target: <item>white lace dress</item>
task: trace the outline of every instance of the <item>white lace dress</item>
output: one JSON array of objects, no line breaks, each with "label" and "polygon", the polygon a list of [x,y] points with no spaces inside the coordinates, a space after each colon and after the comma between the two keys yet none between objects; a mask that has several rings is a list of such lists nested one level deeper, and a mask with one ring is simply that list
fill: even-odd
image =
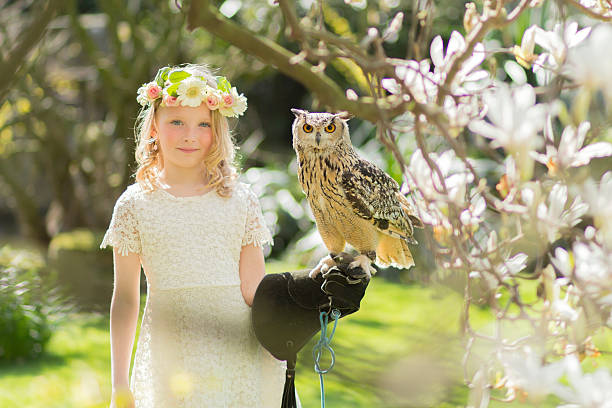
[{"label": "white lace dress", "polygon": [[182,408],[225,407],[280,408],[287,363],[276,360],[258,343],[251,326],[251,309],[244,301],[240,290],[239,259],[242,246],[252,243],[260,246],[273,240],[265,225],[257,198],[246,184],[238,183],[231,198],[222,198],[213,191],[198,196],[176,197],[163,189],[145,193],[137,183],[128,187],[116,202],[111,222],[100,248],[113,245],[123,254],[130,252],[139,253],[146,278],[148,292],[129,385],[136,399],[136,408]]}]

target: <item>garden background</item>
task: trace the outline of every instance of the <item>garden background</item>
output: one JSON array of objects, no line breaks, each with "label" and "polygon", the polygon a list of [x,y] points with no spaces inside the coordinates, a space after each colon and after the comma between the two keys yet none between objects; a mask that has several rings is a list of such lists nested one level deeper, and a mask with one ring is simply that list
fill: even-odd
[{"label": "garden background", "polygon": [[[198,2],[217,10],[218,16],[298,54],[299,49],[278,6],[271,1],[239,0],[192,2],[132,0],[0,1],[0,31],[2,63],[0,73],[0,266],[0,407],[107,407],[110,400],[109,310],[113,281],[112,251],[98,249],[117,198],[135,179],[133,124],[139,110],[135,91],[162,66],[188,62],[207,63],[218,68],[248,99],[249,107],[245,115],[232,123],[243,181],[251,184],[260,198],[266,221],[274,235],[275,245],[266,252],[269,274],[312,266],[326,253],[296,175],[296,161],[291,145],[292,108],[323,110],[330,106],[297,79],[203,28],[189,29],[187,7]],[[415,236],[423,244],[413,250],[416,266],[409,270],[383,269],[373,278],[359,312],[341,321],[331,344],[336,353],[336,365],[325,377],[326,403],[330,407],[459,407],[467,405],[469,388],[464,383],[464,369],[474,370],[479,361],[465,365],[464,289],[467,277],[447,272],[437,265],[430,245],[438,238],[429,226]],[[435,34],[447,40],[453,31],[464,27],[465,1],[446,2],[393,0],[351,2],[300,0],[291,5],[303,16],[318,6],[326,29],[342,38],[354,39],[376,26],[382,33],[399,11],[405,12],[404,27],[393,40],[383,43],[387,56],[426,58],[428,49],[414,50],[415,38],[428,45]],[[377,136],[377,129],[367,112],[350,120],[352,142],[360,153],[402,183],[402,171],[394,155]],[[319,377],[314,373],[311,351],[316,337],[300,352],[296,385],[304,407],[319,406]],[[341,88],[367,92],[367,84],[356,65],[345,59],[325,66],[327,77]],[[612,336],[607,328],[592,334],[597,350],[582,361],[585,372],[611,366]],[[483,295],[469,306],[472,328],[493,334],[495,318]],[[492,402],[490,406],[556,406],[560,400],[550,395],[536,402],[520,395],[512,403]],[[521,282],[524,302],[537,302],[542,293],[538,280]],[[531,16],[502,34],[518,44]],[[592,174],[601,174],[611,166],[606,157],[592,161]],[[401,147],[405,153],[417,150],[417,141],[406,137]],[[487,356],[487,344],[475,344],[473,355]],[[520,322],[507,328],[517,334],[527,330]],[[141,315],[146,295],[146,280],[142,274]],[[468,154],[478,158],[480,145]]]}]

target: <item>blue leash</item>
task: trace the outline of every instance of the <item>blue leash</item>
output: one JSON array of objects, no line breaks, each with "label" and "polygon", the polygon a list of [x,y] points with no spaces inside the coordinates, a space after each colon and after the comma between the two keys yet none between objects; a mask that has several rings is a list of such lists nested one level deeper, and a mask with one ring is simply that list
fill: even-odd
[{"label": "blue leash", "polygon": [[[330,313],[326,312],[324,311],[320,312],[319,318],[321,325],[321,336],[317,344],[313,348],[314,369],[319,375],[320,379],[321,401],[321,408],[325,408],[324,386],[323,375],[329,372],[333,367],[335,363],[335,354],[330,345],[332,339],[335,332],[338,320],[341,314],[338,309],[332,309]],[[330,366],[326,369],[321,369],[319,363],[319,362],[323,349],[328,350],[331,356],[331,361]],[[327,327],[330,314],[334,320],[334,324],[330,335],[327,337]]]}]

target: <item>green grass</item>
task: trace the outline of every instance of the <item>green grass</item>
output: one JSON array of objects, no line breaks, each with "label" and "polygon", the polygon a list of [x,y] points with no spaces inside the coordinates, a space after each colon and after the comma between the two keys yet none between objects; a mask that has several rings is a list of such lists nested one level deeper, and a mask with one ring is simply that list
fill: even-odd
[{"label": "green grass", "polygon": [[[460,333],[461,296],[445,287],[394,284],[375,278],[371,283],[359,312],[340,320],[331,344],[337,356],[334,368],[324,376],[327,407],[434,407],[445,408],[466,406],[468,392],[462,381],[462,367],[463,345]],[[81,315],[75,316],[55,333],[43,358],[17,367],[0,367],[0,407],[92,408],[107,407],[110,394],[110,359],[108,315]],[[313,370],[312,347],[320,336],[316,335],[300,354],[297,368],[296,387],[305,408],[320,406],[319,377]],[[471,317],[476,326],[486,329],[491,323],[490,311],[480,308],[472,308]],[[596,344],[605,349],[612,347],[612,338],[609,334],[596,337]],[[287,264],[276,263],[267,265],[270,271],[292,270]],[[526,407],[534,405],[517,403],[507,404],[492,402],[491,407]],[[610,357],[600,357],[597,361],[602,365],[612,367]],[[556,401],[552,397],[540,407],[556,407]],[[330,360],[326,355],[320,364],[325,368]]]}]

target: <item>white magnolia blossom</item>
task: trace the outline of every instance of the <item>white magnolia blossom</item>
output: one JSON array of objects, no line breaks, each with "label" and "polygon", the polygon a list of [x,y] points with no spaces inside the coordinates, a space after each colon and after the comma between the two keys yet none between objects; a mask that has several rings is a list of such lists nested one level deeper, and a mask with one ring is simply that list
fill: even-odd
[{"label": "white magnolia blossom", "polygon": [[612,102],[612,81],[610,81],[610,72],[612,72],[612,53],[603,51],[608,49],[612,41],[612,26],[609,24],[601,24],[593,28],[592,32],[588,39],[581,45],[571,50],[568,57],[568,63],[571,67],[569,74],[577,84],[581,85],[590,90],[602,90],[608,99]]},{"label": "white magnolia blossom", "polygon": [[586,165],[594,158],[606,157],[612,155],[612,144],[607,142],[596,142],[583,147],[585,137],[590,128],[590,123],[587,121],[581,123],[577,129],[571,125],[565,127],[559,142],[558,147],[554,147],[554,136],[552,126],[552,119],[549,114],[544,132],[546,140],[546,154],[542,154],[534,152],[532,154],[535,160],[547,166],[550,173],[554,175],[558,169],[564,169]]},{"label": "white magnolia blossom", "polygon": [[[557,298],[554,299],[551,305],[551,309],[554,317],[563,321],[570,322],[578,320],[578,313],[569,303],[567,297],[562,299],[559,297],[557,292]],[[557,288],[559,286],[554,286]]]},{"label": "white magnolia blossom", "polygon": [[521,252],[511,255],[511,250],[498,247],[498,240],[496,231],[492,230],[486,238],[486,242],[482,243],[483,250],[472,248],[468,258],[471,270],[468,276],[472,279],[482,279],[486,284],[488,288],[493,289],[497,287],[500,281],[503,281],[514,276],[525,268],[527,264],[528,255]]},{"label": "white magnolia blossom", "polygon": [[602,177],[598,185],[594,181],[590,179],[585,182],[582,188],[582,192],[585,199],[589,206],[589,214],[593,216],[595,224],[598,229],[597,234],[600,241],[606,244],[608,248],[612,249],[612,171],[608,171]]},{"label": "white magnolia blossom", "polygon": [[541,54],[534,63],[533,69],[534,73],[541,69],[547,68],[557,72],[565,62],[569,48],[574,47],[584,41],[591,31],[590,26],[578,31],[578,23],[574,22],[568,22],[564,24],[559,23],[555,25],[552,31],[547,31],[536,26],[534,41],[548,51]]},{"label": "white magnolia blossom", "polygon": [[548,204],[541,202],[537,208],[537,216],[539,221],[536,225],[539,231],[545,235],[550,244],[560,237],[559,233],[560,229],[573,227],[581,221],[581,217],[587,212],[588,206],[582,202],[580,196],[577,196],[569,207],[570,208],[564,209],[568,198],[568,186],[558,183],[553,186],[548,196]]},{"label": "white magnolia blossom", "polygon": [[565,408],[612,408],[612,377],[606,369],[602,368],[593,373],[583,373],[578,358],[572,354],[564,359],[565,370],[567,374],[567,378],[571,387],[561,386],[555,387],[555,394],[566,402],[571,404],[562,406]]},{"label": "white magnolia blossom", "polygon": [[580,0],[579,3],[592,11],[605,17],[612,17],[612,3],[600,0]]},{"label": "white magnolia blossom", "polygon": [[[430,72],[431,66],[428,60],[417,61],[413,60],[394,60],[396,76],[410,92],[416,101],[420,103],[430,103],[436,100],[438,92],[438,84],[444,81],[450,67],[449,63],[454,55],[463,52],[466,48],[465,38],[459,33],[453,30],[445,54],[443,48],[443,39],[439,36],[435,37],[430,48],[430,54],[434,67],[434,71]],[[485,59],[485,50],[483,44],[479,43],[475,46],[472,54],[461,66],[450,85],[451,93],[455,96],[469,97],[472,91],[483,88],[489,75],[485,70],[475,70]],[[402,88],[394,78],[383,78],[381,82],[382,87],[393,94],[401,94]],[[472,105],[472,102],[465,99],[460,102]],[[472,107],[467,108],[471,111]]]},{"label": "white magnolia blossom", "polygon": [[528,211],[527,204],[531,205],[533,195],[528,186],[525,186],[522,192],[520,188],[520,178],[517,170],[515,161],[512,156],[507,156],[505,160],[505,172],[502,176],[496,188],[502,196],[504,200],[495,200],[494,204],[497,209],[509,213],[517,213],[522,214]]},{"label": "white magnolia blossom", "polygon": [[[574,308],[579,294],[574,285],[567,285],[571,282],[567,277],[556,278],[552,265],[548,265],[543,271],[543,281],[546,299],[550,306],[554,318],[559,320],[563,323],[573,322],[577,320],[579,316],[579,312]],[[561,298],[561,288],[565,288],[565,295]],[[562,327],[565,328],[564,324]]]},{"label": "white magnolia blossom", "polygon": [[[396,66],[395,70],[396,76],[402,81],[404,86],[408,89],[417,102],[422,103],[434,102],[437,96],[438,89],[437,84],[437,79],[430,70],[430,63],[426,60],[421,61],[409,60],[394,61]],[[393,94],[402,94],[402,88],[394,78],[383,78],[381,82],[382,87]]]},{"label": "white magnolia blossom", "polygon": [[470,201],[469,207],[462,211],[460,215],[460,220],[464,226],[475,226],[479,224],[483,221],[482,217],[485,211],[486,207],[486,202],[484,198],[481,194],[475,194]]},{"label": "white magnolia blossom", "polygon": [[[465,197],[467,189],[467,185],[473,181],[473,176],[468,170],[463,162],[458,158],[453,150],[448,150],[440,154],[430,153],[429,156],[440,171],[442,178],[441,180],[436,171],[430,168],[420,149],[418,149],[412,154],[408,172],[408,180],[411,190],[418,190],[425,200],[447,202],[448,200],[461,207],[465,207],[470,204],[466,202]],[[446,187],[446,193],[443,192]]]},{"label": "white magnolia blossom", "polygon": [[528,257],[525,253],[520,252],[511,256],[511,250],[498,248],[497,239],[497,233],[493,230],[487,238],[486,249],[484,253],[474,248],[470,254],[470,266],[474,269],[470,273],[471,278],[483,278],[490,288],[496,288],[499,279],[503,280],[513,276],[525,268]]},{"label": "white magnolia blossom", "polygon": [[540,402],[549,394],[560,390],[559,380],[565,372],[565,365],[563,361],[554,362],[549,364],[543,364],[541,356],[534,352],[529,347],[525,347],[521,350],[509,351],[499,353],[499,359],[505,368],[506,382],[506,388],[514,390],[520,390],[527,393],[527,398],[531,401]]},{"label": "white magnolia blossom", "polygon": [[501,147],[513,154],[522,175],[531,175],[532,163],[529,153],[541,145],[541,139],[537,133],[543,129],[548,106],[543,104],[536,104],[536,96],[532,85],[526,84],[512,88],[504,83],[497,83],[496,87],[484,94],[484,102],[487,108],[487,115],[488,121],[482,120],[473,120],[469,125],[470,130],[492,140],[491,146],[495,148]]},{"label": "white magnolia blossom", "polygon": [[533,87],[527,84],[513,88],[504,83],[498,83],[495,89],[484,94],[484,102],[488,109],[486,115],[490,122],[482,120],[473,120],[468,127],[474,132],[492,140],[492,147],[502,147],[511,152],[522,152],[538,145],[536,134],[544,128],[546,113],[546,105],[536,103],[536,97]]},{"label": "white magnolia blossom", "polygon": [[520,47],[515,45],[512,51],[516,58],[519,63],[526,68],[530,68],[532,64],[538,56],[534,52],[535,47],[535,43],[536,31],[539,27],[534,25],[525,30],[522,37]]},{"label": "white magnolia blossom", "polygon": [[551,259],[551,262],[560,273],[569,278],[574,279],[577,283],[579,288],[602,303],[608,304],[612,304],[612,295],[609,294],[612,289],[612,266],[609,261],[612,259],[612,250],[605,248],[595,241],[579,241],[574,243],[571,256],[565,248],[556,248],[554,255]]},{"label": "white magnolia blossom", "polygon": [[480,116],[480,108],[477,98],[464,96],[455,98],[454,96],[447,95],[444,100],[443,107],[442,105],[444,111],[447,116],[449,128],[452,135],[456,137],[463,128],[468,125],[470,121],[474,120]]},{"label": "white magnolia blossom", "polygon": [[[484,81],[490,76],[485,70],[476,70],[485,59],[485,49],[483,43],[477,43],[474,47],[472,55],[465,60],[458,71],[450,85],[451,92],[455,94],[467,94],[466,90],[472,91],[482,89],[486,84]],[[446,53],[444,53],[442,36],[436,36],[433,40],[430,47],[430,53],[432,61],[435,67],[434,73],[437,79],[441,81],[445,80],[447,74],[450,67],[450,63],[454,56],[465,51],[466,47],[466,43],[464,38],[458,31],[453,31],[447,45]]]}]

